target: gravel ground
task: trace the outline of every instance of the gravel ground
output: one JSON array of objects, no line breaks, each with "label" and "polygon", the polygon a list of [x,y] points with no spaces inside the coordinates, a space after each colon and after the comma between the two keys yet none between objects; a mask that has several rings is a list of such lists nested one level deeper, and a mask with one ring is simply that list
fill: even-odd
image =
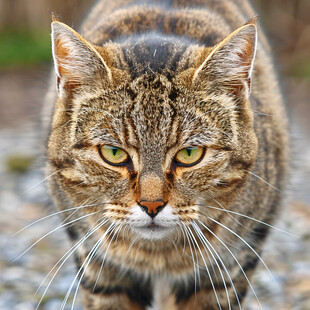
[{"label": "gravel ground", "polygon": [[[0,106],[1,110],[0,123],[0,310],[34,310],[42,297],[40,309],[49,310],[60,309],[64,298],[74,278],[74,265],[70,260],[63,266],[42,298],[50,278],[44,281],[47,274],[69,248],[69,243],[63,230],[52,231],[62,223],[55,215],[47,218],[16,234],[21,229],[30,223],[53,213],[53,208],[47,207],[48,201],[43,174],[40,168],[40,160],[37,155],[40,142],[40,134],[32,121],[39,118],[39,109],[45,90],[45,75],[39,72],[48,72],[44,67],[42,70],[25,72],[11,71],[0,74]],[[262,264],[258,269],[253,280],[253,286],[264,310],[279,309],[310,310],[310,189],[309,185],[310,165],[310,141],[309,132],[310,126],[308,118],[310,114],[309,99],[309,82],[288,81],[287,85],[288,101],[291,108],[294,148],[296,154],[293,167],[292,185],[289,194],[288,202],[276,226],[287,232],[273,231],[266,245],[263,258],[272,273],[277,285],[272,280],[268,272]],[[261,309],[254,296],[250,292],[244,309],[252,310]],[[20,254],[34,243],[34,246],[19,258]],[[70,296],[67,309],[71,309],[72,296]],[[81,309],[78,299],[74,309]],[[41,237],[50,233],[50,235],[38,242]],[[50,273],[52,277],[57,268]],[[37,159],[32,163],[33,158]]]}]

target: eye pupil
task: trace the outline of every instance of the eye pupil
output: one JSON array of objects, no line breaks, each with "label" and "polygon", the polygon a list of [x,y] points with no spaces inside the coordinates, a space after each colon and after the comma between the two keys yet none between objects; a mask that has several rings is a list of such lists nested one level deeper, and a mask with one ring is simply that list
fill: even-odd
[{"label": "eye pupil", "polygon": [[187,154],[190,158],[192,151],[192,149],[190,148],[186,148]]},{"label": "eye pupil", "polygon": [[112,150],[113,156],[115,156],[118,150],[118,148],[117,147],[113,147]]}]

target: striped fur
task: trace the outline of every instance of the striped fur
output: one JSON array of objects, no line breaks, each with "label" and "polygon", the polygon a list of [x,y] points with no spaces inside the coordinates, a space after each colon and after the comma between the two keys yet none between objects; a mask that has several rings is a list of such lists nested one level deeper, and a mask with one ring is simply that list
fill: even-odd
[{"label": "striped fur", "polygon": [[[288,142],[287,125],[282,96],[270,56],[270,49],[254,17],[255,13],[246,0],[194,0],[148,1],[100,0],[94,5],[82,25],[79,34],[56,19],[52,25],[53,52],[57,87],[53,84],[46,103],[46,122],[49,126],[47,172],[51,194],[59,210],[76,209],[63,215],[67,222],[77,220],[67,231],[74,245],[80,241],[74,252],[78,269],[76,280],[83,290],[85,309],[181,309],[239,309],[251,284],[250,279],[260,258],[261,248],[281,203],[281,198],[285,185],[288,156]],[[97,150],[101,145],[111,145],[125,150],[131,159],[123,166],[113,166],[104,161]],[[201,146],[205,150],[201,162],[189,167],[178,165],[175,160],[176,152],[190,146]],[[152,219],[141,207],[140,201],[164,201],[163,209]]]}]

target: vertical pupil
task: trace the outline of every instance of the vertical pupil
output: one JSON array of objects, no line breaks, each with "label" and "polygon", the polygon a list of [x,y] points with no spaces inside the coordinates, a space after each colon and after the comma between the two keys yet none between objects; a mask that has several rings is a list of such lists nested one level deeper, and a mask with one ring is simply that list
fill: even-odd
[{"label": "vertical pupil", "polygon": [[190,148],[186,148],[187,154],[190,158],[192,151],[192,149]]},{"label": "vertical pupil", "polygon": [[115,156],[118,150],[118,148],[114,147],[116,148],[112,148],[113,157],[114,156]]}]

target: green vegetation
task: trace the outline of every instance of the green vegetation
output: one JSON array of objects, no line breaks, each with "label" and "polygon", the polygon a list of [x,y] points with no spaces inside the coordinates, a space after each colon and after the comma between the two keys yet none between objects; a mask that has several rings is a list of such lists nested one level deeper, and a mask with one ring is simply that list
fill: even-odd
[{"label": "green vegetation", "polygon": [[296,64],[292,66],[291,65],[291,70],[289,70],[288,75],[304,78],[310,78],[310,60],[308,59],[304,61],[300,61]]},{"label": "green vegetation", "polygon": [[29,66],[38,64],[46,61],[50,61],[52,57],[51,54],[51,48],[50,37],[49,33],[45,32],[34,32],[29,30],[13,29],[2,29],[0,32],[0,67],[4,68],[5,67]]},{"label": "green vegetation", "polygon": [[31,156],[23,154],[10,154],[6,159],[6,167],[8,171],[18,173],[23,173],[27,172],[30,168],[34,161],[34,158]]}]

